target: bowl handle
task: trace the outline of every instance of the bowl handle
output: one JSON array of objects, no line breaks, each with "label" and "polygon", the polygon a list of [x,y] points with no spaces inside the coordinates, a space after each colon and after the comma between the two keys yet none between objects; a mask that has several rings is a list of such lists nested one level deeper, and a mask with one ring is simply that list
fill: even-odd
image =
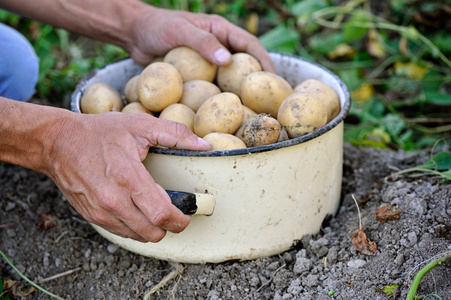
[{"label": "bowl handle", "polygon": [[215,199],[212,194],[204,193],[191,193],[178,191],[166,190],[171,199],[172,204],[176,206],[179,209],[185,214],[190,215],[204,215],[208,216],[212,215],[214,210],[215,204]]}]

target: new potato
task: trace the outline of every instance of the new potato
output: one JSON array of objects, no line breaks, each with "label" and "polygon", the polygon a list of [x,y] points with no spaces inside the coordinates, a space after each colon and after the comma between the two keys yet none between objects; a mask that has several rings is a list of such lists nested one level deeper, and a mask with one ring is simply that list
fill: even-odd
[{"label": "new potato", "polygon": [[140,74],[136,84],[137,91],[139,100],[141,104],[151,111],[156,112],[161,112],[163,109],[171,104],[176,103],[180,100],[183,90],[183,84],[181,75],[173,65],[163,62],[155,62],[147,66]]},{"label": "new potato", "polygon": [[194,131],[194,120],[195,114],[193,110],[187,106],[183,104],[179,103],[176,103],[172,104],[167,107],[160,113],[159,118],[162,119],[178,122],[184,124],[192,131]]},{"label": "new potato", "polygon": [[327,122],[327,110],[319,97],[312,93],[304,92],[296,92],[287,97],[282,103],[278,112],[278,120],[281,125],[284,126],[290,138],[294,138],[302,136],[324,126]]},{"label": "new potato", "polygon": [[147,113],[151,115],[153,115],[153,113],[151,112],[146,108],[139,102],[132,102],[123,107],[123,108],[121,112],[126,113]]},{"label": "new potato", "polygon": [[140,100],[139,99],[136,86],[137,80],[138,82],[139,75],[136,75],[134,76],[128,80],[124,90],[124,95],[127,102],[128,103],[134,102],[138,102]]},{"label": "new potato", "polygon": [[290,84],[282,77],[270,72],[262,71],[252,73],[245,77],[242,83],[241,90],[241,99],[244,105],[248,107],[257,113],[265,113],[269,114],[275,118],[277,118],[278,110],[280,105],[284,99],[294,92]]},{"label": "new potato", "polygon": [[247,148],[245,144],[242,140],[235,136],[227,133],[212,132],[204,136],[203,139],[209,142],[212,146],[212,150],[229,150],[240,149]]},{"label": "new potato", "polygon": [[329,122],[333,119],[339,114],[340,110],[340,104],[338,96],[333,89],[324,83],[316,79],[309,79],[300,83],[294,88],[294,92],[302,91],[306,92],[310,92],[316,94],[321,100],[325,106],[327,111],[328,117],[327,122]]},{"label": "new potato", "polygon": [[194,120],[194,133],[200,137],[203,137],[209,133],[213,132],[217,132],[233,134],[236,132],[241,125],[244,118],[244,111],[240,100],[238,96],[232,93],[225,92],[213,96],[206,100],[199,108],[196,113]]},{"label": "new potato", "polygon": [[191,80],[183,83],[183,93],[181,98],[179,102],[186,105],[191,108],[195,113],[202,103],[209,98],[222,92],[216,85],[208,81],[202,80]]},{"label": "new potato", "polygon": [[241,84],[245,77],[250,74],[254,72],[262,71],[262,67],[257,59],[249,54],[240,52],[232,55],[232,60],[230,64],[226,66],[220,66],[217,72],[216,81],[218,85],[222,92],[231,92],[239,96],[241,92]]},{"label": "new potato", "polygon": [[83,94],[80,100],[80,106],[81,112],[89,114],[95,114],[114,111],[119,112],[123,109],[123,103],[120,94],[110,86],[104,83],[94,83],[87,88]]},{"label": "new potato", "polygon": [[217,65],[213,64],[208,61],[198,52],[190,48],[185,46],[181,46],[173,49],[168,52],[164,57],[164,62],[171,64],[179,71],[184,82],[192,80],[203,80],[211,82],[215,79],[217,70]]}]

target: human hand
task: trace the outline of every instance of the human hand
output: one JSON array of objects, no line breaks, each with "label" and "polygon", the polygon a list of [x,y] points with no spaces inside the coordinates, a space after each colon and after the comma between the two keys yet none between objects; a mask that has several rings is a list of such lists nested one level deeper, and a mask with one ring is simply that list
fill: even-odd
[{"label": "human hand", "polygon": [[218,65],[226,65],[231,62],[231,55],[229,51],[238,52],[246,52],[257,58],[261,63],[263,70],[273,72],[275,71],[274,65],[267,52],[255,36],[229,22],[224,18],[217,15],[212,15],[160,9],[149,6],[139,14],[134,27],[133,40],[133,44],[129,48],[130,55],[136,62],[145,65],[149,64],[156,55],[163,55],[173,48],[180,46],[187,46],[197,51],[204,57],[211,62]]},{"label": "human hand", "polygon": [[185,215],[172,204],[169,197],[163,188],[156,184],[142,163],[148,153],[149,147],[157,145],[194,150],[209,150],[212,146],[195,135],[183,124],[158,119],[145,114],[124,114],[111,112],[97,115],[77,114],[73,121],[64,123],[52,149],[51,166],[47,173],[54,181],[72,205],[86,220],[122,237],[128,237],[143,242],[157,242],[165,236],[167,230],[176,233],[181,232],[189,223],[190,217]]}]

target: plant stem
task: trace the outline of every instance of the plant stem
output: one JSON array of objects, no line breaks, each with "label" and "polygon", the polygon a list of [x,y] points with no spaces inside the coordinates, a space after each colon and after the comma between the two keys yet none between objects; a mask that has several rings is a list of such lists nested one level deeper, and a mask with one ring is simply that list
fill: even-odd
[{"label": "plant stem", "polygon": [[47,294],[52,297],[60,300],[64,300],[64,299],[44,289],[29,279],[16,268],[5,255],[0,249],[0,254],[5,260],[14,270],[14,271],[18,273],[18,275],[28,282],[30,284],[42,292]]},{"label": "plant stem", "polygon": [[431,262],[418,272],[413,281],[410,289],[407,296],[406,300],[411,300],[415,299],[416,293],[418,289],[420,283],[422,279],[430,270],[444,262],[450,258],[450,254],[443,257],[435,260]]}]

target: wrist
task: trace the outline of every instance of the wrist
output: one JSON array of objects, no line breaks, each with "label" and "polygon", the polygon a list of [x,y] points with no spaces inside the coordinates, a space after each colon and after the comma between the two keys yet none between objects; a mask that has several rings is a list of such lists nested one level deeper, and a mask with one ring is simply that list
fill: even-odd
[{"label": "wrist", "polygon": [[76,114],[64,109],[38,105],[0,98],[0,118],[2,121],[0,124],[0,161],[22,166],[48,175],[50,169],[53,147],[60,134],[64,134],[63,125],[71,120]]}]

